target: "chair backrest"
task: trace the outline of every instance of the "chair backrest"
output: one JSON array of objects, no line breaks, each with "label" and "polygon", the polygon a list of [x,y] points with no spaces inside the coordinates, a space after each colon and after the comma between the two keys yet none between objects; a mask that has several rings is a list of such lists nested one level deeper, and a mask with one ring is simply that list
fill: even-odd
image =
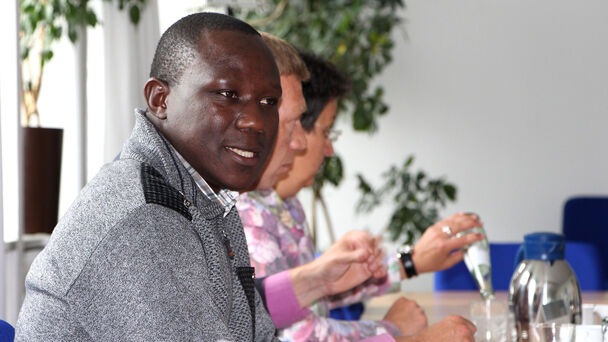
[{"label": "chair backrest", "polygon": [[7,322],[3,320],[0,320],[0,342],[12,342],[14,341],[15,331],[13,327]]},{"label": "chair backrest", "polygon": [[597,291],[605,289],[605,271],[601,254],[597,246],[591,243],[574,241],[566,241],[565,254],[565,258],[574,271],[578,279],[581,290],[593,290]]},{"label": "chair backrest", "polygon": [[[576,241],[590,243],[596,245],[600,256],[600,267],[603,271],[608,269],[608,197],[601,197],[573,197],[568,199],[564,206],[562,232],[568,241]],[[603,283],[601,289],[605,290],[608,289],[608,272],[605,272]]]},{"label": "chair backrest", "polygon": [[[602,263],[601,254],[596,246],[590,243],[567,241],[566,243],[565,256],[566,260],[571,266],[578,278],[581,290],[603,290],[603,281],[605,272]],[[492,267],[492,282],[495,290],[508,290],[511,278],[516,266],[516,255],[521,243],[490,243],[490,251]],[[435,273],[435,278],[434,285],[435,291],[456,290],[476,290],[477,286],[465,265],[463,261],[449,269]]]}]

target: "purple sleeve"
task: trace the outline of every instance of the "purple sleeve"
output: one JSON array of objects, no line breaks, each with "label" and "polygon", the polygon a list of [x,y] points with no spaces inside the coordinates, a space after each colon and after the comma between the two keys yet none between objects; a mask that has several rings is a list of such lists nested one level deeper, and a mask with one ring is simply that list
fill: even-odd
[{"label": "purple sleeve", "polygon": [[265,277],[264,286],[267,300],[266,304],[271,317],[278,329],[284,328],[307,317],[310,313],[310,309],[301,307],[297,299],[293,289],[288,270]]},{"label": "purple sleeve", "polygon": [[370,337],[360,341],[361,342],[395,342],[395,339],[391,336],[390,335],[385,333],[377,336]]}]

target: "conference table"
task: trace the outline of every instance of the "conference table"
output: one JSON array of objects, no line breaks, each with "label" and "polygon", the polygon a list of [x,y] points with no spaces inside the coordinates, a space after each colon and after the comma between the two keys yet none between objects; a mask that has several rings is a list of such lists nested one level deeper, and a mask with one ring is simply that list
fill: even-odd
[{"label": "conference table", "polygon": [[[400,292],[388,294],[370,299],[365,305],[365,310],[361,319],[377,320],[381,320],[393,302],[398,298],[402,296],[416,301],[425,311],[429,324],[435,323],[448,316],[456,314],[468,318],[469,316],[469,306],[472,301],[481,300],[481,297],[478,291],[446,291],[442,292]],[[608,304],[608,291],[604,292],[588,292],[584,291],[581,293],[583,304]],[[496,299],[506,301],[508,296],[507,291],[500,291],[496,293]]]}]

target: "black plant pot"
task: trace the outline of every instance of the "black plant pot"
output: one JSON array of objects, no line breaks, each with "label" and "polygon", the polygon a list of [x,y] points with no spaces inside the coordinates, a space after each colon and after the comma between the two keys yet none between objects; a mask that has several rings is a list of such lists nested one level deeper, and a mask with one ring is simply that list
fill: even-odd
[{"label": "black plant pot", "polygon": [[59,201],[60,178],[62,147],[63,129],[30,127],[24,127],[22,132],[23,142],[23,154],[24,190],[21,202],[24,218],[24,234],[43,233],[51,233],[57,222]]}]

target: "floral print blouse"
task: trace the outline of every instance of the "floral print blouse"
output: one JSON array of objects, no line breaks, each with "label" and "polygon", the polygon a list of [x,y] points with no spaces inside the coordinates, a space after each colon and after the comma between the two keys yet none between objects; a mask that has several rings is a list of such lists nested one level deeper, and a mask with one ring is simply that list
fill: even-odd
[{"label": "floral print blouse", "polygon": [[[300,203],[296,197],[282,200],[274,190],[249,192],[240,195],[236,205],[243,224],[247,240],[251,262],[255,268],[256,276],[262,277],[289,269],[312,261],[314,257],[314,249],[311,236],[307,226],[304,212]],[[329,318],[329,311],[334,308],[356,303],[372,296],[398,290],[400,283],[399,268],[397,258],[393,258],[389,264],[389,275],[381,282],[369,281],[345,293],[329,298],[320,299],[310,307],[311,313],[307,318],[281,331],[279,337],[285,341],[355,341],[386,332],[394,336],[400,336],[399,330],[391,323],[386,321],[345,321]]]}]

